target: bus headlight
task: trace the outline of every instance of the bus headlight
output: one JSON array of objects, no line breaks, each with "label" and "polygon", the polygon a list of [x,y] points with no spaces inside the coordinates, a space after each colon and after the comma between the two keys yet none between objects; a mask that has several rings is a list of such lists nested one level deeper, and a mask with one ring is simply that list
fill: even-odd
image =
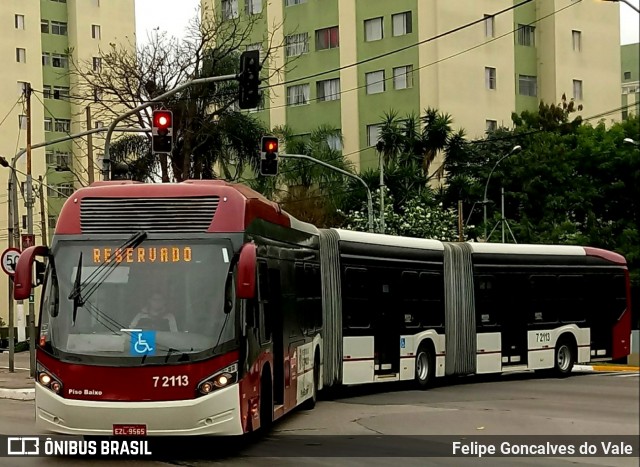
[{"label": "bus headlight", "polygon": [[238,381],[238,367],[237,363],[235,363],[217,372],[213,375],[200,382],[197,388],[199,395],[205,395],[211,393],[217,389],[226,387]]},{"label": "bus headlight", "polygon": [[45,368],[38,364],[37,369],[37,380],[42,386],[47,388],[57,394],[60,394],[62,387],[62,383],[55,377]]}]

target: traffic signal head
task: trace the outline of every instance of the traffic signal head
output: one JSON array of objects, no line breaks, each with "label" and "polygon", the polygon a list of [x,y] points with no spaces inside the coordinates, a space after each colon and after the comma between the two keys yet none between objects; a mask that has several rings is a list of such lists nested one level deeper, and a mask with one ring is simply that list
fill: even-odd
[{"label": "traffic signal head", "polygon": [[153,112],[152,119],[152,153],[171,153],[173,148],[173,115],[171,111],[165,110],[157,110]]},{"label": "traffic signal head", "polygon": [[240,59],[240,72],[238,77],[239,81],[239,107],[242,109],[250,109],[255,108],[259,105],[260,101],[259,85],[261,81],[259,76],[261,68],[259,54],[259,50],[252,50],[243,52]]},{"label": "traffic signal head", "polygon": [[275,176],[278,172],[278,147],[279,145],[278,138],[273,136],[264,136],[261,141],[261,150],[260,173],[265,176]]}]

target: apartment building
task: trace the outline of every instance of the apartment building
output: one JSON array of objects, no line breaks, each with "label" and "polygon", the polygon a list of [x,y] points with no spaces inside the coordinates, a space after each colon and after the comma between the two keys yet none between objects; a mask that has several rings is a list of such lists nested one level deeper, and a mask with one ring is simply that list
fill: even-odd
[{"label": "apartment building", "polygon": [[[256,25],[246,45],[247,49],[265,49],[266,38],[273,36],[273,44],[282,46],[271,51],[274,66],[285,67],[284,75],[271,77],[268,99],[258,113],[271,127],[287,123],[296,133],[305,134],[321,123],[328,123],[342,129],[344,137],[343,154],[349,154],[357,165],[364,168],[376,164],[377,156],[371,147],[376,141],[383,112],[394,109],[400,113],[421,113],[430,106],[453,115],[454,126],[464,128],[470,137],[481,137],[487,129],[510,124],[512,111],[535,110],[540,101],[559,102],[563,94],[583,105],[583,116],[595,115],[619,107],[619,5],[615,3],[572,0],[535,0],[513,10],[501,12],[522,2],[517,0],[448,0],[442,3],[414,0],[222,0],[202,0],[203,12],[213,12],[225,19],[254,16]],[[477,20],[477,24],[451,34],[446,32]]]},{"label": "apartment building", "polygon": [[[92,103],[78,98],[78,80],[69,76],[69,62],[94,62],[95,71],[99,71],[99,49],[108,47],[110,43],[135,44],[135,23],[134,0],[1,0],[0,5],[0,28],[3,38],[0,42],[0,56],[4,64],[0,76],[0,123],[0,152],[10,161],[19,149],[26,147],[26,106],[22,94],[28,82],[32,89],[32,145],[54,140],[70,134],[86,130],[86,107]],[[86,140],[70,141],[32,150],[32,173],[35,180],[43,175],[45,183],[56,190],[44,188],[45,216],[49,237],[58,213],[66,198],[62,195],[73,193],[74,186],[88,181]],[[0,249],[7,246],[7,185],[9,169],[0,168],[0,214]],[[7,287],[4,278],[0,283],[0,317],[6,321]],[[34,208],[34,230],[39,242],[42,234],[39,203],[37,199]],[[23,199],[19,196],[19,213],[22,229],[26,222]],[[26,171],[26,156],[22,156],[17,165],[17,170]],[[95,158],[100,154],[100,140],[96,139]],[[24,175],[18,175],[19,180],[24,182]],[[92,126],[103,124],[94,120]]]},{"label": "apartment building", "polygon": [[621,69],[622,91],[622,119],[626,119],[631,114],[640,115],[640,43],[621,45]]}]

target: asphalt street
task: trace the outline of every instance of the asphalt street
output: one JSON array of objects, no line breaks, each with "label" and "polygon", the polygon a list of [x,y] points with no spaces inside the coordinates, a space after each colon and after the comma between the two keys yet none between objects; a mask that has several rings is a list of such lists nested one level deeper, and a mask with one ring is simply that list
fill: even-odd
[{"label": "asphalt street", "polygon": [[[21,459],[5,458],[0,463],[4,466],[40,465],[44,466],[119,465],[167,466],[172,465],[203,467],[214,465],[309,465],[387,465],[401,461],[405,465],[457,466],[461,465],[548,466],[593,465],[638,466],[638,459],[626,458],[491,457],[479,458],[442,457],[418,458],[414,438],[420,435],[455,435],[460,439],[478,435],[494,435],[498,438],[515,435],[528,435],[531,440],[544,439],[543,435],[639,435],[640,380],[636,373],[580,374],[564,379],[542,378],[538,375],[523,373],[503,376],[457,378],[426,391],[417,391],[408,386],[393,384],[344,389],[327,400],[321,400],[313,411],[298,411],[275,425],[271,433],[264,437],[244,439],[173,439],[163,441],[161,451],[150,460],[95,460],[66,457]],[[0,400],[0,434],[35,435],[33,401]],[[343,455],[346,450],[351,456],[336,458],[327,455]],[[384,435],[405,435],[395,439]],[[330,435],[349,435],[334,439]],[[401,460],[389,459],[404,456]]]}]

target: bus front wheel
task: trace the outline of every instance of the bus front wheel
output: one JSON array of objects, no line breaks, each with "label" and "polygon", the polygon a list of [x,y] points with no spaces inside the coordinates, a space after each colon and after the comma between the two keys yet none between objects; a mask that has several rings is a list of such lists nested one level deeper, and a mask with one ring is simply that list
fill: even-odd
[{"label": "bus front wheel", "polygon": [[572,344],[566,338],[565,340],[559,341],[556,347],[555,354],[555,364],[554,371],[558,377],[565,377],[571,374],[575,361],[575,355]]},{"label": "bus front wheel", "polygon": [[435,372],[435,357],[433,351],[427,346],[421,346],[418,351],[415,362],[415,367],[416,379],[419,389],[427,389],[432,383]]}]

